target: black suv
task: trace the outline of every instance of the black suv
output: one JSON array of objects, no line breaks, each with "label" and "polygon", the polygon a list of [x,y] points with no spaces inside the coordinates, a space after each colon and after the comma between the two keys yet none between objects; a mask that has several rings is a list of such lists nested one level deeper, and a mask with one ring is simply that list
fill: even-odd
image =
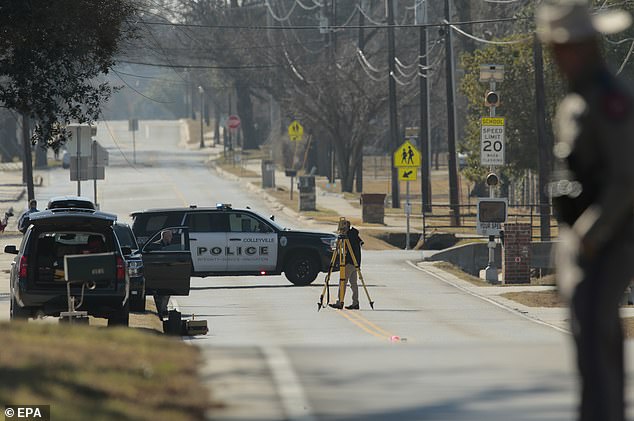
[{"label": "black suv", "polygon": [[16,254],[10,273],[10,288],[11,294],[10,319],[25,319],[42,315],[59,316],[59,312],[68,310],[67,291],[65,277],[64,256],[97,253],[110,253],[113,257],[112,264],[117,266],[110,271],[116,274],[114,278],[100,281],[87,288],[73,284],[71,288],[71,295],[78,297],[85,296],[79,310],[87,310],[89,315],[108,318],[108,325],[128,325],[129,309],[129,283],[126,271],[126,266],[121,249],[112,227],[116,219],[115,215],[88,209],[53,209],[30,214],[30,225],[25,234],[19,249],[14,245],[8,245],[4,248],[5,253]]},{"label": "black suv", "polygon": [[142,258],[136,238],[129,225],[121,222],[116,222],[113,226],[116,235],[122,250],[124,259],[126,260],[127,272],[130,284],[130,310],[136,312],[144,312],[146,301],[146,290]]},{"label": "black suv", "polygon": [[[142,265],[145,290],[148,294],[167,295],[189,295],[191,264],[187,229],[183,227],[170,228],[175,242],[165,250],[157,245],[161,231],[156,234],[141,251],[143,255],[141,263],[124,236],[126,226],[116,223],[116,215],[88,209],[75,209],[60,208],[36,212],[31,215],[30,225],[23,238],[19,249],[14,245],[5,246],[4,252],[17,255],[12,264],[10,276],[11,295],[10,316],[12,320],[44,315],[57,316],[68,308],[64,261],[65,256],[88,253],[111,254],[113,258],[112,279],[105,279],[91,285],[92,289],[83,289],[84,298],[77,310],[87,311],[89,315],[108,318],[108,325],[127,325],[129,320],[130,298],[130,275],[136,274],[129,266],[134,261]],[[82,287],[74,284],[71,288],[71,295],[78,298],[82,296]]]},{"label": "black suv", "polygon": [[140,244],[146,243],[150,235],[171,226],[186,226],[189,232],[189,248],[191,255],[192,275],[199,276],[252,275],[278,275],[283,272],[294,285],[307,285],[313,282],[320,271],[327,273],[336,240],[335,234],[292,230],[282,227],[270,218],[266,218],[248,209],[234,209],[229,205],[221,204],[213,208],[200,208],[193,206],[186,208],[152,209],[132,213],[133,222],[132,228]]}]

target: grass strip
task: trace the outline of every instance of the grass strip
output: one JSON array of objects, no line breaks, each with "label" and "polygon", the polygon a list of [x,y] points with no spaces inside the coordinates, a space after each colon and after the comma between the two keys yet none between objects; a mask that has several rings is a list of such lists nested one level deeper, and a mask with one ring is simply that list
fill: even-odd
[{"label": "grass strip", "polygon": [[0,403],[20,405],[51,405],[51,418],[58,420],[110,420],[114,419],[187,421],[204,419],[204,413],[211,405],[209,392],[201,383],[197,372],[201,359],[198,349],[175,339],[127,328],[102,328],[91,326],[63,326],[45,323],[0,323],[0,342],[3,348],[0,354]]}]

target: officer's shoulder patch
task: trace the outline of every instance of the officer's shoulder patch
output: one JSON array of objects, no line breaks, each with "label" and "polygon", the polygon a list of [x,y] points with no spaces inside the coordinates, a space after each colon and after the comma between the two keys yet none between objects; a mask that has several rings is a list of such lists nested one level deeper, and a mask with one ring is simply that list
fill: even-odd
[{"label": "officer's shoulder patch", "polygon": [[601,102],[601,108],[603,113],[606,118],[612,121],[619,121],[625,118],[631,112],[632,104],[632,100],[626,93],[616,90],[609,90],[602,95]]}]

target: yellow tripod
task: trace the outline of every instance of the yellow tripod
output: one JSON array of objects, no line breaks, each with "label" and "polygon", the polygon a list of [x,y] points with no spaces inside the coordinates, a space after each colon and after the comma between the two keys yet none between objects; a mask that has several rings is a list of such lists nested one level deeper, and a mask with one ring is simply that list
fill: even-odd
[{"label": "yellow tripod", "polygon": [[352,249],[347,233],[347,222],[345,218],[341,217],[339,221],[338,230],[338,235],[335,249],[333,252],[328,272],[325,279],[325,284],[318,303],[318,311],[324,306],[324,296],[326,296],[326,306],[330,301],[330,296],[329,283],[332,272],[336,265],[337,258],[339,258],[339,269],[340,275],[338,301],[343,304],[344,300],[347,279],[346,278],[346,258],[349,253],[358,276],[369,302],[371,308],[374,309],[374,303],[371,298],[356,258]]}]

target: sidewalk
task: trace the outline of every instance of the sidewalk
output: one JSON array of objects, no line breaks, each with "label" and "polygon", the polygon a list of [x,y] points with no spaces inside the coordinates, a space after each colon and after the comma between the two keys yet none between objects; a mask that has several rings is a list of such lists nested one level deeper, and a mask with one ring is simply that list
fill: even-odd
[{"label": "sidewalk", "polygon": [[9,218],[8,225],[5,230],[1,235],[18,234],[17,227],[17,220],[21,212],[26,209],[26,187],[22,182],[22,167],[21,163],[0,163],[0,218],[12,207],[14,216]]},{"label": "sidewalk", "polygon": [[[362,209],[360,204],[353,205],[352,201],[345,198],[343,193],[335,193],[324,190],[316,185],[316,204],[318,208],[333,212],[338,215],[353,220],[362,221]],[[217,168],[216,169],[223,172],[226,177],[235,177],[235,179],[244,179],[245,181],[258,183],[262,180],[261,159],[250,159],[244,164],[240,164],[247,172],[257,174],[257,177],[239,177]],[[406,220],[403,209],[403,215],[399,217],[391,216],[385,216],[384,221],[385,225],[380,228],[375,225],[362,227],[366,229],[392,231],[400,231],[404,232],[406,228]],[[277,187],[290,188],[290,177],[286,176],[283,170],[275,169],[275,183]],[[410,232],[415,233],[421,233],[422,230],[420,218],[413,216],[410,219]],[[301,214],[295,210],[289,208],[292,212],[292,216],[302,218]],[[292,188],[298,195],[297,185]],[[258,188],[259,191],[263,191],[266,195],[266,190]],[[294,183],[297,183],[297,177],[294,177]],[[271,195],[267,195],[276,201]]]}]

